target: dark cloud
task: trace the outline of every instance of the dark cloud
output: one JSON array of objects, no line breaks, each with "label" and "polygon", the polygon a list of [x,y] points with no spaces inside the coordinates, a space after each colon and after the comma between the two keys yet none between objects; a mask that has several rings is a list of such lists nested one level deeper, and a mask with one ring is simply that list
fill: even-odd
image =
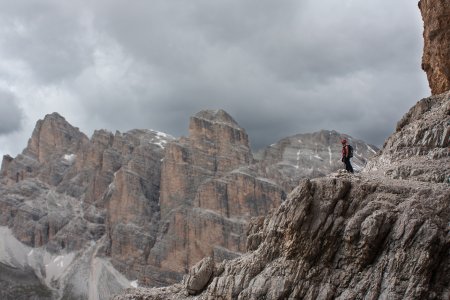
[{"label": "dark cloud", "polygon": [[[78,1],[71,3],[53,0],[31,1],[0,1],[0,22],[3,29],[0,33],[0,53],[7,59],[26,63],[32,75],[30,83],[36,90],[49,89],[54,96],[44,107],[53,111],[51,101],[58,101],[58,95],[70,95],[65,98],[70,104],[60,112],[79,121],[78,125],[88,133],[97,127],[112,129],[151,128],[177,135],[187,134],[189,116],[202,109],[224,108],[248,131],[254,149],[270,144],[288,135],[323,129],[333,129],[350,134],[374,144],[381,145],[401,116],[420,98],[429,93],[420,65],[422,43],[421,32],[422,24],[416,3],[408,0],[336,1],[208,0],[163,0],[126,2],[118,0]],[[18,75],[0,74],[0,78],[12,84],[21,79]],[[42,116],[50,111],[42,111]]]},{"label": "dark cloud", "polygon": [[17,105],[15,97],[12,93],[6,91],[0,90],[0,135],[9,134],[16,131],[20,129],[23,116],[21,109]]},{"label": "dark cloud", "polygon": [[83,14],[81,8],[73,4],[50,0],[44,1],[30,1],[22,0],[12,1],[2,0],[0,4],[0,24],[3,30],[0,39],[1,47],[0,52],[4,59],[17,59],[25,62],[33,73],[37,81],[44,84],[61,81],[78,75],[81,70],[91,63],[91,56],[93,51],[91,38],[87,26],[88,14]]}]

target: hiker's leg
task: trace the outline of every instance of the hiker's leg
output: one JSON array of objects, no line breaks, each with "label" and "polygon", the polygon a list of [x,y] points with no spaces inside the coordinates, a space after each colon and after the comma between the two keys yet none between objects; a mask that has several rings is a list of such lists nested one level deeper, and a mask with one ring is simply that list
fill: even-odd
[{"label": "hiker's leg", "polygon": [[354,171],[350,161],[350,157],[348,160],[349,172],[354,173]]},{"label": "hiker's leg", "polygon": [[351,165],[350,160],[349,158],[345,158],[344,161],[346,166],[346,170],[349,172],[353,173],[353,169]]}]

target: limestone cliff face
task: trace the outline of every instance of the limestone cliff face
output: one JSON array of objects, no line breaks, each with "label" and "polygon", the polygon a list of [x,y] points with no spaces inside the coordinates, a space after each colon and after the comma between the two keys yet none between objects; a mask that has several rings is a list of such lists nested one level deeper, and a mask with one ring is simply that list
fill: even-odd
[{"label": "limestone cliff face", "polygon": [[388,166],[395,161],[395,168],[409,167],[413,163],[416,170],[425,170],[431,166],[443,165],[428,177],[417,178],[417,174],[405,172],[400,179],[393,179],[390,172],[368,171],[356,176],[341,172],[335,173],[323,178],[303,180],[278,209],[265,218],[254,218],[248,228],[247,249],[248,253],[231,261],[216,263],[206,258],[193,267],[182,283],[161,289],[146,289],[130,290],[116,299],[334,299],[448,299],[450,295],[450,241],[448,237],[448,221],[450,217],[450,192],[448,183],[440,183],[441,175],[447,176],[450,163],[449,146],[447,129],[450,118],[448,111],[449,98],[445,95],[422,100],[408,112],[399,124],[398,131],[389,138],[381,154],[371,165],[370,170],[385,161]]},{"label": "limestone cliff face", "polygon": [[[84,282],[72,287],[67,286],[71,281],[53,281],[48,284],[70,298],[76,294],[85,299],[90,291],[84,281],[91,280],[96,281],[95,274],[101,270],[98,265],[91,265],[101,257],[108,256],[116,268],[129,275],[141,266],[146,264],[145,258],[154,242],[158,228],[159,214],[158,200],[159,196],[161,161],[163,157],[165,144],[174,138],[167,135],[149,130],[133,130],[123,134],[118,132],[114,134],[103,130],[96,131],[90,140],[76,130],[61,117],[57,117],[53,127],[44,124],[54,124],[55,113],[38,122],[29,146],[16,158],[5,156],[2,165],[2,176],[0,180],[0,225],[9,227],[16,238],[27,245],[34,247],[42,247],[53,253],[76,253],[77,260],[72,263],[80,267],[73,272],[83,272],[92,268],[95,272],[80,279],[78,273],[66,274]],[[105,272],[113,277],[120,273],[107,266]],[[34,265],[30,265],[25,271],[33,270]],[[128,280],[117,288],[129,285]],[[25,176],[20,176],[20,170],[27,172]],[[55,141],[52,148],[49,141]],[[19,172],[19,177],[11,175]],[[139,277],[139,273],[131,278]],[[35,270],[37,275],[41,270]]]},{"label": "limestone cliff face", "polygon": [[76,128],[71,125],[61,116],[57,112],[46,116],[43,120],[38,121],[33,132],[32,136],[28,142],[28,145],[23,154],[33,157],[40,163],[47,162],[56,154],[69,154],[74,153],[79,149],[81,144],[87,141],[87,137]]},{"label": "limestone cliff face", "polygon": [[[88,231],[87,224],[80,221],[77,217],[81,212],[79,201],[69,195],[60,195],[54,188],[63,182],[65,176],[72,167],[77,154],[89,141],[87,137],[76,128],[71,125],[59,114],[53,113],[38,122],[25,150],[14,159],[8,156],[3,157],[1,184],[1,209],[0,225],[6,225],[11,228],[18,239],[28,245],[37,247],[48,244],[50,248],[60,247],[72,249],[79,247],[91,239],[95,239],[104,232],[102,226],[92,225]],[[74,229],[74,234],[79,234],[79,238],[71,239],[65,231],[71,232],[70,228]]]},{"label": "limestone cliff face", "polygon": [[450,43],[450,3],[446,0],[420,0],[419,5],[424,23],[424,49],[422,61],[422,69],[426,72],[431,90],[433,95],[437,95],[450,90],[450,49],[448,46]]},{"label": "limestone cliff face", "polygon": [[249,165],[252,161],[252,156],[247,135],[244,129],[240,128],[237,124],[225,111],[203,111],[191,118],[189,128],[189,138],[184,138],[168,145],[162,168],[161,205],[163,218],[167,212],[183,204],[188,198],[192,202],[195,193],[200,184],[206,180],[222,175],[239,167]]},{"label": "limestone cliff face", "polygon": [[[253,161],[247,134],[225,111],[202,111],[191,118],[189,128],[189,137],[170,143],[167,147],[162,167],[160,203],[162,221],[167,222],[163,229],[164,235],[157,243],[150,253],[149,262],[159,268],[183,274],[195,263],[207,255],[214,255],[217,260],[234,257],[245,250],[245,227],[250,217],[264,214],[281,204],[284,193],[281,187],[248,171],[240,170],[249,166]],[[181,279],[177,276],[166,280]],[[159,280],[163,280],[159,274]]]},{"label": "limestone cliff face", "polygon": [[[136,230],[118,230],[122,223],[130,224],[134,222],[146,230],[152,221],[152,213],[158,212],[157,203],[159,195],[160,168],[164,144],[173,138],[166,135],[148,130],[133,130],[124,134],[117,132],[113,134],[104,130],[96,131],[90,140],[69,124],[60,116],[53,114],[38,122],[28,147],[16,158],[5,157],[2,164],[3,184],[1,201],[2,211],[0,224],[9,226],[20,240],[28,245],[36,247],[44,245],[54,250],[72,251],[81,249],[90,241],[96,241],[107,231],[115,242],[121,240],[115,233],[120,232],[129,238],[133,238],[133,233],[138,234]],[[115,243],[111,243],[113,257],[128,257],[129,253],[120,249]],[[132,251],[141,251],[144,246],[138,247],[131,246]],[[39,155],[50,160],[38,161]],[[51,141],[58,141],[50,148]],[[20,173],[16,177],[9,174]],[[22,171],[26,172],[26,176],[22,176]]]},{"label": "limestone cliff face", "polygon": [[[160,133],[156,134],[146,131],[134,130],[116,139],[112,146],[122,150],[121,157],[128,157],[119,170],[113,174],[114,179],[106,191],[102,200],[106,209],[106,214],[109,246],[108,253],[111,257],[114,265],[125,274],[130,275],[134,278],[140,278],[143,283],[148,275],[144,274],[148,257],[157,237],[160,219],[160,209],[159,205],[161,170],[161,161],[164,156],[164,145],[173,138]],[[124,154],[129,151],[129,155]]]},{"label": "limestone cliff face", "polygon": [[4,156],[2,164],[3,182],[14,183],[26,178],[39,176],[42,181],[52,185],[58,185],[62,180],[64,175],[70,167],[73,161],[76,152],[88,143],[88,138],[75,127],[69,124],[63,117],[56,113],[45,116],[43,120],[38,121],[27,146],[22,153],[14,159],[10,157]]}]

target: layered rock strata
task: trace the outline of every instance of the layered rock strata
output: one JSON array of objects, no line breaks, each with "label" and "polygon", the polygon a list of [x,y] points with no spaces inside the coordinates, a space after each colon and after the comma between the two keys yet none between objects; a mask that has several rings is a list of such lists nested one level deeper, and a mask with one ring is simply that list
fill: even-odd
[{"label": "layered rock strata", "polygon": [[[163,157],[165,144],[174,138],[167,135],[149,130],[133,130],[126,133],[117,132],[113,134],[104,130],[96,131],[90,140],[56,114],[52,114],[39,121],[27,148],[15,158],[5,156],[2,165],[2,173],[0,195],[0,225],[8,226],[19,240],[29,246],[36,247],[43,247],[52,253],[77,253],[78,260],[74,264],[83,259],[86,266],[80,266],[84,270],[96,267],[88,265],[97,261],[96,257],[108,257],[117,269],[136,278],[134,270],[138,270],[147,263],[144,258],[156,239],[159,219],[159,197],[161,161]],[[80,295],[84,298],[91,297],[87,280],[97,280],[84,275],[80,278],[73,274],[77,278],[77,284],[70,289],[67,281],[49,281],[50,287],[58,289],[63,294]],[[104,276],[115,276],[120,273],[107,266]],[[97,250],[84,254],[93,242]],[[40,272],[30,265],[26,272]],[[27,175],[16,177],[12,175],[23,171]],[[129,285],[129,281],[120,287]]]},{"label": "layered rock strata", "polygon": [[450,90],[450,48],[447,46],[450,45],[450,3],[446,0],[419,0],[419,6],[424,23],[424,30],[423,34],[424,40],[424,50],[422,60],[422,69],[426,72],[431,90],[433,95],[437,95]]},{"label": "layered rock strata", "polygon": [[63,117],[56,113],[53,113],[38,121],[26,148],[23,152],[14,159],[8,155],[4,156],[2,163],[2,182],[6,184],[12,184],[27,178],[34,178],[38,177],[41,181],[54,186],[60,184],[65,174],[71,166],[75,158],[75,154],[82,148],[86,146],[89,140],[79,129],[69,124]]},{"label": "layered rock strata", "polygon": [[157,274],[153,280],[170,281],[180,280],[183,273],[205,256],[213,255],[217,261],[235,257],[245,250],[245,228],[250,217],[261,215],[278,206],[284,197],[284,192],[280,186],[251,172],[245,172],[241,170],[253,162],[247,134],[225,111],[201,111],[190,119],[189,136],[168,144],[162,166],[160,199],[161,219],[165,223],[160,230],[161,236],[150,253],[149,263],[164,270],[175,272],[168,278],[164,280],[164,273]]},{"label": "layered rock strata", "polygon": [[[90,140],[56,113],[39,120],[26,149],[14,159],[4,157],[2,173],[6,175],[1,178],[3,185],[1,203],[3,207],[0,219],[2,225],[8,225],[20,240],[28,245],[36,247],[49,244],[54,249],[78,250],[85,245],[88,240],[96,240],[107,231],[117,241],[115,228],[124,220],[116,214],[124,215],[125,223],[131,223],[131,218],[142,227],[143,223],[152,223],[151,212],[159,211],[157,204],[159,196],[160,168],[164,144],[172,138],[147,130],[133,130],[123,134],[119,132],[115,134],[102,130],[95,132]],[[120,210],[125,202],[128,210]],[[27,175],[14,178],[17,173]],[[133,229],[131,235],[135,233]]]}]

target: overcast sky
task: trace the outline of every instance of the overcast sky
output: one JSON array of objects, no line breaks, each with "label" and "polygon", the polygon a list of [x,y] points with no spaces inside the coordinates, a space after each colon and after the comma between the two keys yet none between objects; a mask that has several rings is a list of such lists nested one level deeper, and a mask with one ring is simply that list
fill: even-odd
[{"label": "overcast sky", "polygon": [[95,128],[124,131],[135,128],[151,128],[177,136],[186,135],[190,116],[203,109],[224,108],[248,131],[253,148],[257,149],[290,135],[326,129],[334,129],[380,146],[388,135],[392,133],[398,120],[417,100],[430,94],[425,74],[420,68],[422,48],[422,23],[416,0],[373,0],[369,1],[335,0],[101,0],[70,1],[49,0],[0,0],[0,154],[16,154],[24,148],[37,120],[52,112],[58,112],[90,137]]}]

